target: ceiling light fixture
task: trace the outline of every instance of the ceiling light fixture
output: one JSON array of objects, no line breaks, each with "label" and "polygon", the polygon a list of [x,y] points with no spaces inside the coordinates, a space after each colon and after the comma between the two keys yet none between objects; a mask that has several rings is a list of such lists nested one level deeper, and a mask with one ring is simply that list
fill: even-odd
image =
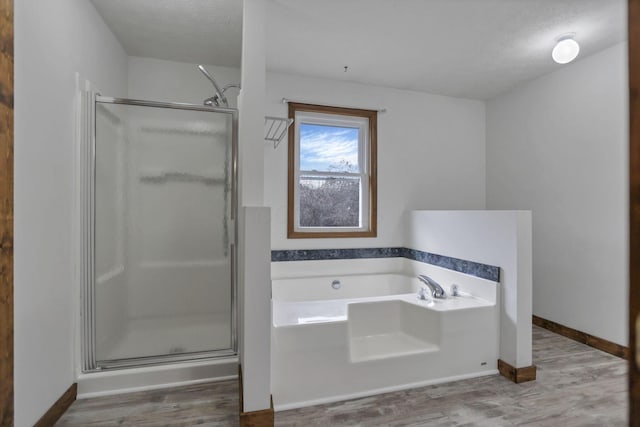
[{"label": "ceiling light fixture", "polygon": [[552,57],[555,62],[561,64],[566,64],[574,60],[578,56],[580,49],[579,45],[574,39],[576,33],[570,33],[559,37],[555,46],[552,51]]}]

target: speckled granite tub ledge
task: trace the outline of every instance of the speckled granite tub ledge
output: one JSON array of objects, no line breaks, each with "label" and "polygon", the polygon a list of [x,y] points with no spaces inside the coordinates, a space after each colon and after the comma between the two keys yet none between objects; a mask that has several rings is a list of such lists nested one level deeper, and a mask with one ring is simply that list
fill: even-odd
[{"label": "speckled granite tub ledge", "polygon": [[401,247],[391,247],[387,248],[368,248],[334,249],[288,250],[272,250],[271,255],[271,262],[322,260],[360,259],[367,258],[394,258],[401,257],[429,264],[478,277],[496,282],[500,282],[500,271],[499,267],[422,251]]}]

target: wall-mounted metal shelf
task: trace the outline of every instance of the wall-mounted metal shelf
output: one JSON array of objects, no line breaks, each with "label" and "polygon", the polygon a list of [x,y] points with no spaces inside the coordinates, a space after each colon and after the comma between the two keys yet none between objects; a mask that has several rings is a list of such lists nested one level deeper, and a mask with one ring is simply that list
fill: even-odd
[{"label": "wall-mounted metal shelf", "polygon": [[268,142],[272,142],[274,149],[278,146],[286,134],[289,127],[294,121],[294,119],[269,116],[265,116],[265,135],[264,139]]}]

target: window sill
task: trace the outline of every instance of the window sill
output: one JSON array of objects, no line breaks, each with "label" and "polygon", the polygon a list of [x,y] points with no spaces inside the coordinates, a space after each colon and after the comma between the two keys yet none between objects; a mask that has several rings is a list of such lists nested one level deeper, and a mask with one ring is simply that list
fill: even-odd
[{"label": "window sill", "polygon": [[377,233],[376,230],[352,231],[333,231],[321,232],[315,231],[311,232],[288,230],[287,237],[289,239],[306,239],[329,238],[368,238],[377,237]]}]

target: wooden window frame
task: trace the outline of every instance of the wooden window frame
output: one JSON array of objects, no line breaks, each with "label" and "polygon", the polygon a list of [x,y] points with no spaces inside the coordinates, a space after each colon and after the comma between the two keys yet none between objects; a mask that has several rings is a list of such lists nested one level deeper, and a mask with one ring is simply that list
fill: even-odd
[{"label": "wooden window frame", "polygon": [[287,237],[291,239],[330,238],[364,238],[377,236],[377,112],[378,111],[289,102],[288,117],[295,120],[296,112],[317,113],[358,118],[366,118],[368,122],[368,132],[369,140],[367,164],[368,176],[368,228],[364,230],[348,231],[302,231],[295,228],[295,199],[296,177],[296,131],[298,127],[295,122],[289,129],[288,136],[288,191],[287,202],[288,206]]}]

